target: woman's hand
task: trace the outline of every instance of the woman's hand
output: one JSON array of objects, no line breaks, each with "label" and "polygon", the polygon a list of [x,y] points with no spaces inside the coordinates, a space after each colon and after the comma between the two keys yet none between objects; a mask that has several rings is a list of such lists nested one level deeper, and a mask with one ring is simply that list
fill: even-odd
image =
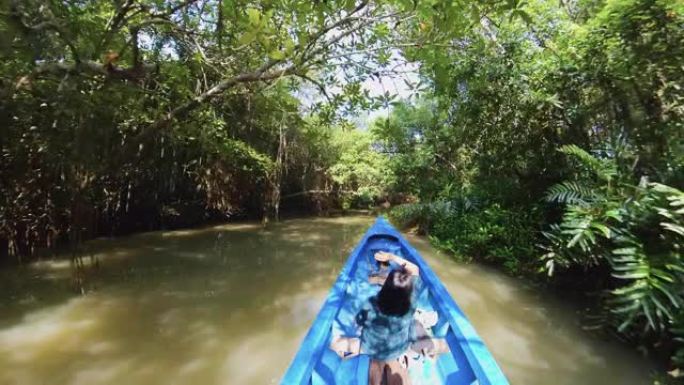
[{"label": "woman's hand", "polygon": [[441,354],[449,353],[450,351],[449,347],[445,339],[439,338],[432,338],[431,341],[432,341],[431,346],[427,349],[422,349],[422,354],[430,357],[431,358],[435,358]]},{"label": "woman's hand", "polygon": [[331,343],[330,347],[340,358],[345,359],[351,358],[360,354],[360,338],[354,338],[340,337]]},{"label": "woman's hand", "polygon": [[375,253],[374,258],[379,262],[386,262],[390,261],[393,257],[396,257],[394,255],[383,251],[378,251],[380,252]]},{"label": "woman's hand", "polygon": [[419,276],[419,268],[414,264],[394,254],[382,251],[378,251],[374,256],[377,261],[382,262],[387,262],[391,261],[407,269],[408,272],[412,275]]}]

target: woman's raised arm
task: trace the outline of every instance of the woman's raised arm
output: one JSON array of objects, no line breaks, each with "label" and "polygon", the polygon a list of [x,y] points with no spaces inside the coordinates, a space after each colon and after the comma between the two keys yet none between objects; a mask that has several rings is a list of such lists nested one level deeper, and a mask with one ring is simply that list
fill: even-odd
[{"label": "woman's raised arm", "polygon": [[407,260],[394,254],[388,252],[380,251],[375,254],[375,259],[381,262],[391,261],[399,265],[404,267],[411,275],[415,276],[419,276],[419,270],[418,266]]}]

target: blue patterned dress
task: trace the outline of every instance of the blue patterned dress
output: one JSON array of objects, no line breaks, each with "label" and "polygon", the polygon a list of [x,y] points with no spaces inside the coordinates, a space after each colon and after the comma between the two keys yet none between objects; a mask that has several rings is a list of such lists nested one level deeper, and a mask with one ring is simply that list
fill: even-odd
[{"label": "blue patterned dress", "polygon": [[419,276],[414,276],[411,306],[408,312],[402,316],[384,315],[377,306],[377,296],[370,297],[363,305],[355,317],[356,322],[361,328],[361,352],[370,355],[373,359],[386,361],[398,357],[408,349],[411,343],[417,340],[415,327],[414,314],[417,307],[418,297],[422,290],[422,281]]}]

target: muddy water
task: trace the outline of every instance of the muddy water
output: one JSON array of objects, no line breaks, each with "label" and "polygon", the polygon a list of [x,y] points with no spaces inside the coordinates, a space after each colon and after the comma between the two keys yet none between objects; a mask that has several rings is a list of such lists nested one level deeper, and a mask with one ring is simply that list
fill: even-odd
[{"label": "muddy water", "polygon": [[[26,267],[0,270],[0,385],[66,384],[81,385],[116,384],[277,384],[347,256],[373,218],[360,216],[339,218],[293,219],[263,228],[257,224],[232,224],[196,230],[150,233],[113,240],[98,240],[85,245],[86,265],[94,264],[77,277],[68,261],[49,260]],[[410,237],[465,311],[513,384],[649,384],[650,365],[630,349],[593,337],[582,331],[569,307],[540,296],[517,281],[481,267],[456,263],[432,249],[423,239]],[[76,294],[74,287],[80,278],[85,295]]]}]

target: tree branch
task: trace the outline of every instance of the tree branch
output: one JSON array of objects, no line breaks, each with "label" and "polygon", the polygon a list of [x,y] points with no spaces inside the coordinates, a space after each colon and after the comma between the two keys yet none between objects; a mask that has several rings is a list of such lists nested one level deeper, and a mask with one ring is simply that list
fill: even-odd
[{"label": "tree branch", "polygon": [[129,68],[117,67],[110,63],[106,64],[93,61],[82,61],[78,62],[70,63],[65,62],[49,63],[43,64],[39,66],[29,75],[23,77],[16,83],[15,88],[18,89],[28,84],[31,80],[48,74],[57,75],[80,75],[87,74],[95,76],[103,76],[113,79],[135,81],[139,81],[147,77],[157,69],[157,65],[153,64],[140,64]]},{"label": "tree branch", "polygon": [[[270,80],[289,75],[297,74],[297,64],[293,64],[284,69],[267,72],[273,67],[278,64],[283,62],[283,60],[269,60],[260,68],[252,72],[240,74],[221,81],[210,89],[196,96],[189,101],[175,108],[153,123],[147,131],[148,132],[166,125],[172,120],[184,115],[206,101],[241,83]],[[321,30],[310,36],[307,47],[304,51],[308,50],[310,46],[315,45],[318,40],[327,33],[344,24],[354,20],[353,16],[368,4],[367,0],[363,0],[356,8],[343,18],[329,25],[322,28]],[[339,35],[328,42],[321,48],[301,57],[299,65],[306,63],[310,58],[319,54],[324,51],[329,44],[333,44],[348,35],[369,24],[371,22],[364,22],[354,28]]]},{"label": "tree branch", "polygon": [[192,4],[197,2],[199,0],[187,0],[180,2],[180,3],[164,12],[160,13],[152,13],[151,16],[156,17],[167,17],[173,14],[179,10],[188,6],[192,5]]},{"label": "tree branch", "polygon": [[303,73],[299,72],[298,72],[294,74],[294,75],[311,83],[315,85],[329,102],[333,102],[326,90],[325,86],[321,83],[315,80]]},{"label": "tree branch", "polygon": [[117,13],[112,16],[105,27],[105,30],[103,35],[98,46],[101,49],[107,45],[111,37],[120,27],[125,17],[128,12],[132,7],[134,0],[127,0],[119,9]]},{"label": "tree branch", "polygon": [[267,72],[274,64],[267,63],[267,65],[263,66],[259,69],[253,72],[241,74],[221,81],[210,89],[198,95],[170,111],[161,118],[152,124],[150,128],[153,129],[159,128],[164,126],[174,119],[184,115],[206,101],[221,94],[225,91],[241,83],[272,80],[277,78],[294,74],[296,69],[292,66],[279,70]]},{"label": "tree branch", "polygon": [[308,37],[308,42],[306,46],[302,51],[301,57],[305,57],[307,52],[316,44],[319,39],[329,32],[345,24],[353,21],[357,19],[354,15],[367,6],[368,2],[364,0],[351,12],[347,15],[341,19],[335,22],[330,25],[323,28],[319,31],[313,34]]}]

